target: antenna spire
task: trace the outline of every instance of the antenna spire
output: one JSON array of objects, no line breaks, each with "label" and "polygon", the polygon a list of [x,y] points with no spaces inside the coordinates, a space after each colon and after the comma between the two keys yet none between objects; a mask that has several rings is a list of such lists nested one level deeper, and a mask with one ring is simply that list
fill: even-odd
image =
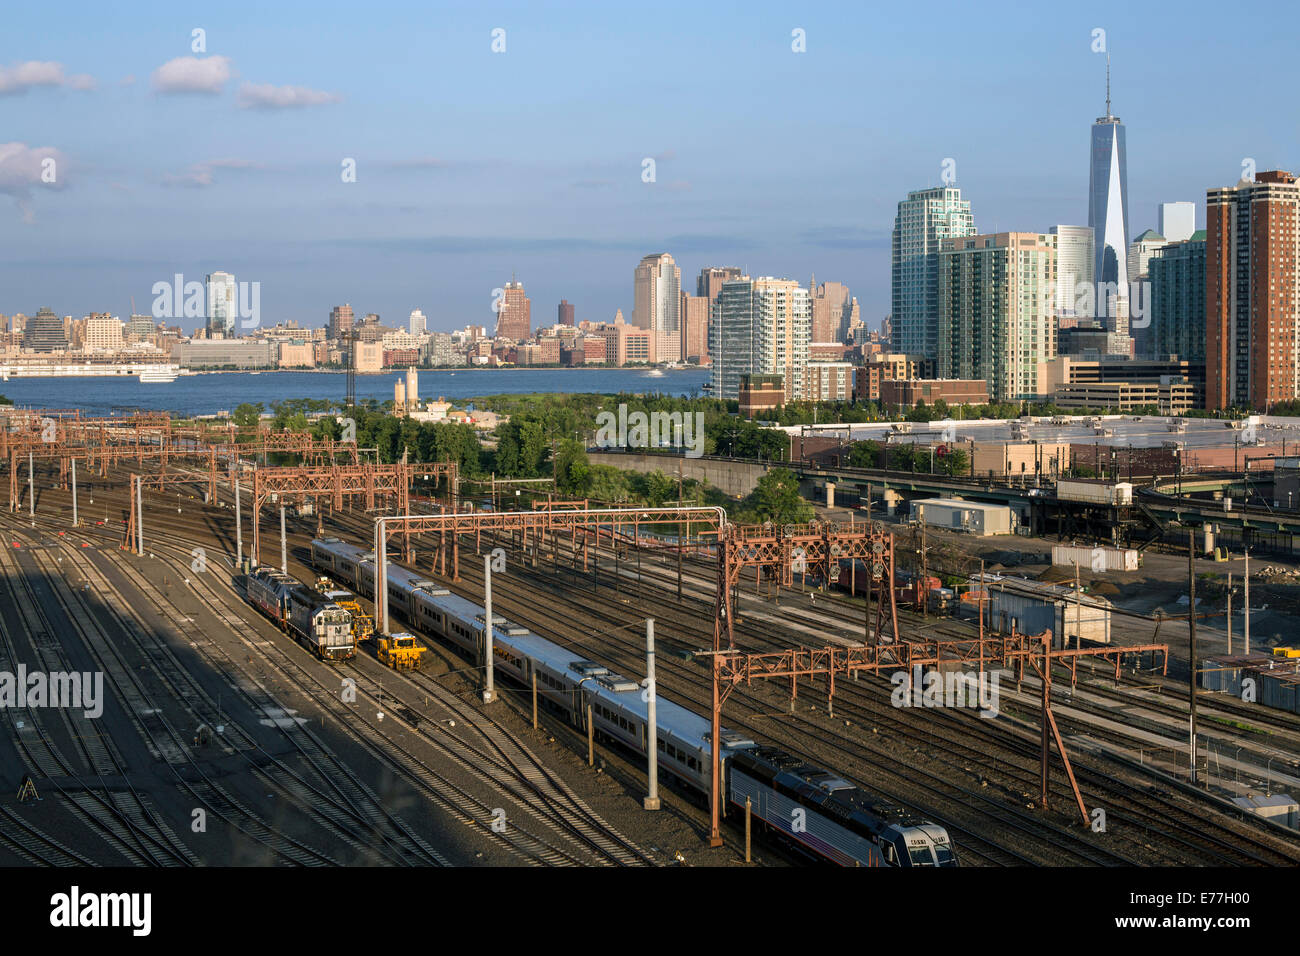
[{"label": "antenna spire", "polygon": [[1106,88],[1106,116],[1111,116],[1110,67],[1110,55],[1108,50],[1107,53]]}]

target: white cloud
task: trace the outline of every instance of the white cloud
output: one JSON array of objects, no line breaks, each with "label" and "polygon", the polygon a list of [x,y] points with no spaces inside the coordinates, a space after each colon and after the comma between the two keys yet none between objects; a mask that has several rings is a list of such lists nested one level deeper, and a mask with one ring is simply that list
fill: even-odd
[{"label": "white cloud", "polygon": [[152,75],[152,84],[155,91],[162,93],[221,93],[232,74],[230,57],[214,56],[203,58],[187,56],[171,60],[156,69]]},{"label": "white cloud", "polygon": [[243,109],[285,109],[337,103],[343,99],[337,94],[314,90],[306,87],[289,85],[277,87],[271,84],[259,84],[245,83],[240,88],[238,98],[238,106]]},{"label": "white cloud", "polygon": [[198,188],[214,185],[214,171],[218,169],[241,169],[260,168],[257,164],[251,161],[236,159],[218,159],[194,164],[182,173],[164,175],[163,181],[164,185],[173,185]]},{"label": "white cloud", "polygon": [[65,78],[63,64],[46,61],[27,61],[6,67],[0,67],[0,95],[21,94],[34,87],[60,87],[66,85],[77,90],[91,90],[97,85],[94,78],[85,74],[77,74]]},{"label": "white cloud", "polygon": [[[33,187],[60,188],[65,184],[66,161],[62,153],[54,147],[29,148],[24,142],[0,143],[0,194],[12,195],[25,223],[34,223],[34,211],[30,201]],[[44,175],[48,169],[53,171],[54,181],[47,181]]]}]

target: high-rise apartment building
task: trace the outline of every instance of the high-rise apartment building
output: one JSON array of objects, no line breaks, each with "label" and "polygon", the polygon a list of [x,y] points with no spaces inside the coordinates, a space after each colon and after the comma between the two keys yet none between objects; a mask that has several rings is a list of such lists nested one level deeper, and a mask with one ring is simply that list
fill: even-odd
[{"label": "high-rise apartment building", "polygon": [[1195,202],[1171,202],[1159,204],[1157,230],[1168,242],[1180,242],[1190,239],[1195,231]]},{"label": "high-rise apartment building", "polygon": [[1127,261],[1127,270],[1130,283],[1140,282],[1148,278],[1148,265],[1151,257],[1168,243],[1167,238],[1154,230],[1147,229],[1129,245]]},{"label": "high-rise apartment building", "polygon": [[116,352],[121,350],[124,343],[123,324],[119,318],[106,313],[97,313],[86,316],[82,344],[83,350],[87,352]]},{"label": "high-rise apartment building", "polygon": [[427,319],[421,310],[417,309],[411,312],[409,318],[409,331],[411,335],[424,335],[427,331]]},{"label": "high-rise apartment building", "polygon": [[1207,317],[1206,398],[1208,410],[1238,406],[1264,412],[1278,402],[1298,397],[1300,390],[1300,182],[1286,170],[1257,173],[1255,180],[1208,191],[1206,219],[1206,301]]},{"label": "high-rise apartment building", "polygon": [[805,373],[811,336],[811,300],[807,289],[794,280],[763,277],[755,279],[742,278],[724,282],[714,307],[710,349],[713,371],[713,394],[715,398],[738,400],[742,375],[778,374],[783,376],[786,401],[800,400],[805,397]]},{"label": "high-rise apartment building", "polygon": [[1099,291],[1096,297],[1096,316],[1107,330],[1127,334],[1127,311],[1128,283],[1127,258],[1129,229],[1125,129],[1120,119],[1111,113],[1109,57],[1107,67],[1106,114],[1096,120],[1091,129],[1089,208],[1089,225],[1094,231],[1094,275]]},{"label": "high-rise apartment building", "polygon": [[503,290],[503,294],[495,303],[498,313],[495,337],[509,339],[515,342],[527,341],[531,334],[531,305],[522,285],[512,277]]},{"label": "high-rise apartment building", "polygon": [[1151,286],[1149,280],[1149,262],[1156,253],[1168,244],[1167,239],[1154,230],[1147,229],[1130,243],[1127,259],[1127,271],[1129,282],[1128,308],[1129,328],[1137,354],[1148,355],[1151,345]]},{"label": "high-rise apartment building", "polygon": [[708,338],[710,303],[708,298],[689,294],[683,291],[681,295],[680,313],[682,326],[682,360],[699,364],[708,364]]},{"label": "high-rise apartment building", "polygon": [[156,331],[156,320],[150,315],[132,314],[125,328],[125,334],[128,341],[133,342],[147,342],[151,340]]},{"label": "high-rise apartment building", "polygon": [[710,302],[710,308],[721,290],[722,282],[743,278],[743,271],[737,267],[708,267],[702,269],[697,279],[697,286],[696,295],[706,299]]},{"label": "high-rise apartment building", "polygon": [[328,325],[328,339],[340,339],[343,334],[351,331],[354,325],[354,313],[349,303],[341,306],[336,306],[331,310]]},{"label": "high-rise apartment building", "polygon": [[568,302],[567,299],[562,299],[558,307],[557,321],[559,325],[570,327],[575,327],[575,308],[573,304]]},{"label": "high-rise apartment building", "polygon": [[895,351],[936,356],[939,348],[938,304],[939,245],[946,239],[975,235],[975,228],[969,200],[962,200],[960,190],[952,185],[909,192],[908,197],[899,203],[892,236],[891,274],[892,328],[891,342]]},{"label": "high-rise apartment building", "polygon": [[68,339],[63,320],[47,307],[41,307],[36,314],[28,320],[23,331],[23,348],[28,351],[41,352],[65,351],[68,346]]},{"label": "high-rise apartment building", "polygon": [[982,379],[988,383],[990,396],[996,401],[1034,400],[1046,394],[1045,377],[1046,362],[1057,354],[1054,292],[1057,280],[1057,236],[1031,233],[999,233],[942,241],[939,271],[939,336],[938,375],[945,379]]},{"label": "high-rise apartment building", "polygon": [[206,275],[207,311],[206,329],[210,338],[236,338],[236,318],[238,311],[237,291],[234,276],[223,271]]},{"label": "high-rise apartment building", "polygon": [[1177,355],[1179,359],[1203,364],[1206,356],[1206,232],[1200,229],[1185,241],[1166,243],[1152,255],[1148,263],[1148,277],[1151,293],[1151,322],[1145,354],[1152,356]]},{"label": "high-rise apartment building", "polygon": [[634,270],[634,305],[632,325],[651,332],[654,345],[653,361],[677,361],[681,355],[680,284],[680,270],[669,253],[646,255]]}]

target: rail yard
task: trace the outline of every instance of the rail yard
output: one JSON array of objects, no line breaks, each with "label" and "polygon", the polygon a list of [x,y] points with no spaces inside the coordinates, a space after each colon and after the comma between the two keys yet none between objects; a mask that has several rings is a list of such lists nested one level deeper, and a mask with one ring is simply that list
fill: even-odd
[{"label": "rail yard", "polygon": [[[491,511],[458,490],[454,469],[368,463],[365,450],[290,436],[232,436],[175,428],[163,415],[89,421],[48,412],[9,422],[3,453],[10,480],[2,566],[0,673],[92,675],[103,683],[97,701],[58,707],[30,698],[4,706],[4,785],[20,799],[0,802],[0,863],[82,866],[318,865],[795,866],[829,862],[852,866],[1273,866],[1300,863],[1295,830],[1242,810],[1222,784],[1268,770],[1267,787],[1294,793],[1300,783],[1300,716],[1220,693],[1197,693],[1198,759],[1189,773],[1188,623],[1118,629],[1112,643],[1090,648],[977,622],[906,606],[892,577],[906,537],[881,524],[824,520],[809,528],[738,528],[695,510],[613,509],[537,498],[526,511]],[[919,686],[955,673],[994,697],[936,703]],[[843,561],[861,556],[871,601],[832,586]],[[431,498],[412,494],[415,473],[441,478]],[[647,682],[647,630],[654,634],[654,682]]]}]

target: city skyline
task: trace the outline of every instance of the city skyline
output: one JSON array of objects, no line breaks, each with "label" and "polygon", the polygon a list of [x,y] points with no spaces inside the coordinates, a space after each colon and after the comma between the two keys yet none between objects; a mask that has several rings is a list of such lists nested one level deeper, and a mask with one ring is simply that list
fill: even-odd
[{"label": "city skyline", "polygon": [[[758,5],[743,18],[669,4],[660,24],[632,23],[626,14],[583,5],[549,16],[515,5],[485,13],[375,10],[354,30],[299,37],[302,19],[293,8],[257,14],[236,4],[218,23],[146,8],[113,15],[78,4],[100,41],[89,45],[25,9],[12,12],[0,51],[0,98],[11,140],[0,156],[0,233],[5,313],[31,313],[44,304],[63,314],[147,312],[151,286],[179,272],[196,281],[218,269],[261,284],[263,323],[323,324],[331,306],[347,300],[394,323],[418,307],[437,331],[491,321],[492,290],[513,270],[548,314],[566,297],[582,322],[634,313],[627,272],[654,249],[671,253],[688,276],[709,265],[738,264],[750,275],[821,275],[851,287],[871,329],[889,312],[889,236],[896,204],[907,192],[944,183],[945,161],[986,231],[1047,231],[1052,224],[1087,222],[1086,125],[1103,106],[1105,65],[1092,33],[1105,28],[1115,106],[1133,132],[1128,158],[1130,237],[1156,225],[1159,202],[1194,201],[1240,172],[1247,157],[1261,169],[1298,166],[1294,134],[1242,109],[1225,85],[1189,66],[1208,43],[1192,15],[1175,24],[1114,5],[1028,27],[1013,15],[953,9],[949,17],[965,38],[955,66],[996,68],[943,100],[944,124],[929,123],[940,85],[921,76],[920,11],[797,11]],[[670,81],[674,109],[646,113],[634,99],[648,74],[634,66],[668,50],[667,67],[695,66]],[[772,140],[757,117],[784,113],[819,131],[815,176],[808,173],[809,142]],[[876,85],[903,72],[916,81],[865,99],[819,96],[818,90]],[[369,78],[330,69],[335,59],[380,54],[386,69]],[[31,160],[48,147],[61,162],[56,184],[33,181]],[[1003,80],[1049,63],[1053,83],[1007,86]],[[437,116],[437,131],[393,120],[414,109]],[[206,53],[191,53],[191,30],[206,28]],[[353,158],[357,182],[341,182],[340,166]],[[491,52],[496,27],[505,28],[505,53]],[[189,58],[212,72],[180,77]],[[806,53],[791,50],[795,29],[806,32]],[[859,69],[853,50],[864,41],[873,47]],[[1227,71],[1243,53],[1220,50]],[[411,46],[387,49],[398,29]],[[654,160],[655,182],[644,182],[645,160]],[[1216,116],[1215,136],[1203,133],[1206,115]],[[738,97],[739,108],[718,111],[716,103]],[[544,148],[519,151],[514,145],[529,138]],[[456,89],[458,101],[424,89]],[[58,64],[58,73],[19,68]],[[1248,68],[1268,60],[1256,49]]]}]

